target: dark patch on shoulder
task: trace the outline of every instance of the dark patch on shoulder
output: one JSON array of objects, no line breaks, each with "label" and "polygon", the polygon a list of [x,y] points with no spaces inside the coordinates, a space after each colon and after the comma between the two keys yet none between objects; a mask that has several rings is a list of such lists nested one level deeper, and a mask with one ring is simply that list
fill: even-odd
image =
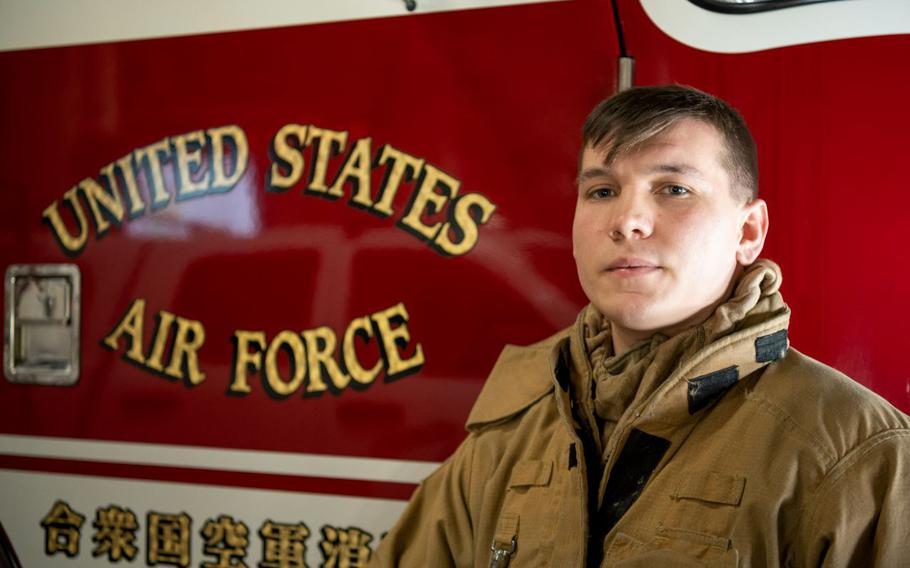
[{"label": "dark patch on shoulder", "polygon": [[740,379],[738,367],[732,366],[708,374],[693,378],[688,380],[688,408],[690,415],[695,413],[707,406],[713,401],[721,396]]},{"label": "dark patch on shoulder", "polygon": [[786,353],[788,342],[788,332],[785,328],[772,334],[760,337],[755,340],[756,361],[760,363],[775,361],[782,358]]}]

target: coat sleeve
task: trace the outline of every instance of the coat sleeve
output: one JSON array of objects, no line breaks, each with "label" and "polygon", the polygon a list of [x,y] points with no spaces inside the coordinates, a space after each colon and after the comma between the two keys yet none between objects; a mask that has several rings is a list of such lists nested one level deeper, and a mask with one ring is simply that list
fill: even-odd
[{"label": "coat sleeve", "polygon": [[469,436],[450,458],[420,484],[395,526],[384,536],[369,565],[373,567],[393,567],[408,568],[472,566],[474,562],[473,520],[469,511],[469,502],[474,450],[474,436]]},{"label": "coat sleeve", "polygon": [[897,429],[883,432],[868,439],[842,459],[828,472],[809,502],[801,520],[788,565],[800,567],[833,566],[890,567],[904,565],[910,557],[910,430]]}]

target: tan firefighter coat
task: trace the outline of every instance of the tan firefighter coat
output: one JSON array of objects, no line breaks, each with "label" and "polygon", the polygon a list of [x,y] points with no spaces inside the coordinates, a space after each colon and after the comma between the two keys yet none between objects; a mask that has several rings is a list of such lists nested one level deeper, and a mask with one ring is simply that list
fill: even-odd
[{"label": "tan firefighter coat", "polygon": [[[602,566],[910,566],[910,420],[886,401],[845,376],[788,347],[786,331],[790,313],[777,292],[780,279],[776,266],[768,262],[738,286],[738,304],[720,307],[709,325],[724,327],[723,335],[701,346],[705,325],[695,332],[682,362],[670,364],[668,377],[648,377],[647,371],[661,361],[649,361],[637,394],[602,443],[591,442],[598,435],[579,425],[581,413],[568,385],[591,385],[589,374],[597,374],[586,350],[585,312],[574,327],[530,347],[505,347],[467,421],[469,435],[451,458],[421,484],[398,523],[382,541],[372,565],[409,567],[488,566],[497,558],[512,567],[543,566],[562,567],[587,566],[589,557],[603,557]],[[603,468],[598,487],[589,487],[589,467]]]}]

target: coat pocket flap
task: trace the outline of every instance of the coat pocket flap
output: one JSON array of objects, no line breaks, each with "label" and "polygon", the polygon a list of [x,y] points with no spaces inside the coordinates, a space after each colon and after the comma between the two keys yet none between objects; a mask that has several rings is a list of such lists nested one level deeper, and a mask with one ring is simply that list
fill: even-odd
[{"label": "coat pocket flap", "polygon": [[512,471],[508,487],[545,486],[549,484],[552,471],[552,461],[528,460],[517,462]]},{"label": "coat pocket flap", "polygon": [[673,496],[676,499],[692,499],[711,503],[737,506],[741,503],[746,479],[744,477],[714,472],[697,472],[690,475],[680,483]]}]

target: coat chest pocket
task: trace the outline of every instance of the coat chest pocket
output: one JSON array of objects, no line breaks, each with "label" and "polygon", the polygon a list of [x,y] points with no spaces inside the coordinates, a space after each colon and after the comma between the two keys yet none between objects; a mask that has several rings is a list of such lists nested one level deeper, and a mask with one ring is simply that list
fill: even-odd
[{"label": "coat chest pocket", "polygon": [[741,503],[745,488],[745,478],[741,476],[731,475],[715,472],[697,472],[686,477],[675,490],[672,496],[674,500],[692,500],[715,506],[727,506],[738,507]]},{"label": "coat chest pocket", "polygon": [[662,519],[645,538],[639,539],[623,533],[617,534],[605,553],[605,566],[651,566],[686,567],[691,566],[734,567],[739,565],[738,553],[730,537],[745,493],[746,477],[712,471],[704,472],[690,472],[671,491],[669,503],[663,511],[657,511],[656,518]]},{"label": "coat chest pocket", "polygon": [[737,568],[739,563],[737,550],[731,547],[721,547],[719,542],[713,537],[689,531],[681,531],[660,527],[656,536],[647,542],[640,541],[622,532],[616,534],[606,552],[602,566],[621,568]]},{"label": "coat chest pocket", "polygon": [[685,529],[726,538],[731,534],[738,516],[741,512],[740,506],[744,498],[746,487],[746,477],[711,471],[706,472],[690,472],[678,482],[675,488],[671,490],[670,500],[665,509],[657,516],[663,526],[674,528]]},{"label": "coat chest pocket", "polygon": [[507,566],[516,567],[542,565],[540,561],[545,557],[545,552],[552,544],[553,525],[552,514],[553,492],[550,487],[553,473],[553,465],[552,461],[525,460],[516,463],[510,475],[506,493],[491,545],[491,555],[495,557],[498,549],[501,561],[495,566]]},{"label": "coat chest pocket", "polygon": [[519,461],[512,471],[508,485],[510,491],[524,488],[548,486],[552,475],[553,463],[549,461],[531,460]]}]

